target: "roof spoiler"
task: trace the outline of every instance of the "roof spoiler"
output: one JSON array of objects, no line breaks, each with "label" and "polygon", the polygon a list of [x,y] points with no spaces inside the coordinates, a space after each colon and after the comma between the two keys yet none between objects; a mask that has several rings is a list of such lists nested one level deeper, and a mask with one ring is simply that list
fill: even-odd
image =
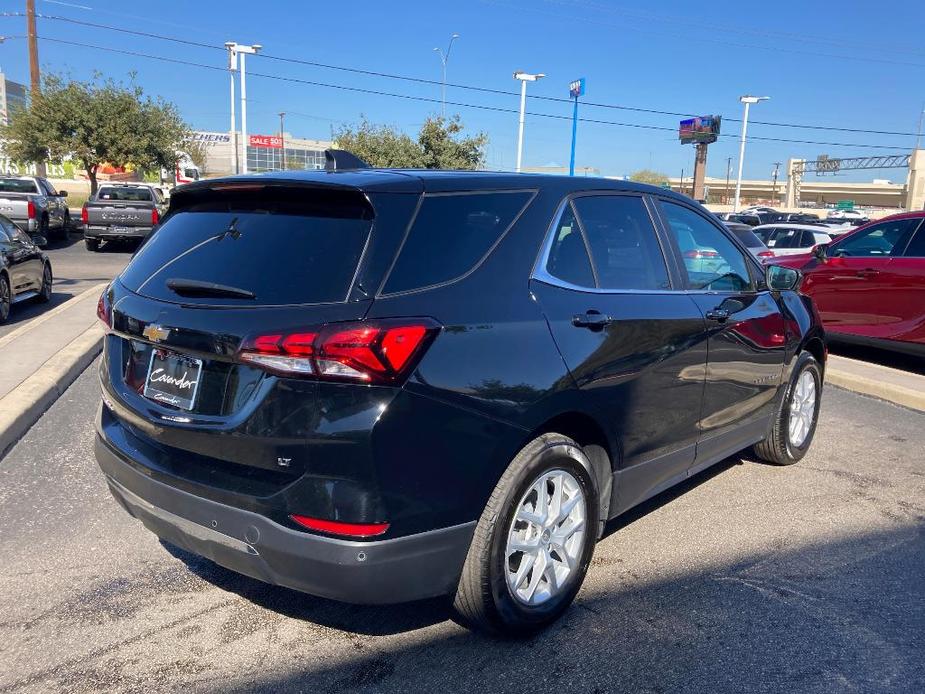
[{"label": "roof spoiler", "polygon": [[350,152],[345,150],[335,149],[327,149],[324,151],[325,157],[325,170],[329,171],[370,168],[369,164]]}]

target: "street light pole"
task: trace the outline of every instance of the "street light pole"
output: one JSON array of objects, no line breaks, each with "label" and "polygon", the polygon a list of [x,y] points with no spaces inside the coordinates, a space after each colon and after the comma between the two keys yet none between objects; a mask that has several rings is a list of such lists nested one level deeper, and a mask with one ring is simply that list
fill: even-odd
[{"label": "street light pole", "polygon": [[284,136],[284,120],[285,112],[279,112],[280,122],[280,140],[282,159],[282,169],[286,171],[286,156]]},{"label": "street light pole", "polygon": [[923,125],[923,121],[925,121],[925,108],[924,106],[920,115],[918,127],[917,132],[915,149],[918,150],[920,147],[920,142],[922,134]]},{"label": "street light pole", "polygon": [[724,204],[728,204],[729,188],[730,179],[731,175],[731,165],[732,157],[727,157],[727,169],[725,189],[724,196]]},{"label": "street light pole", "polygon": [[763,95],[759,97],[748,95],[740,97],[740,102],[744,104],[744,114],[742,124],[740,147],[738,166],[738,173],[733,208],[733,212],[737,212],[740,203],[741,187],[747,131],[747,126],[749,110],[751,104],[755,104],[771,98]]},{"label": "street light pole", "polygon": [[544,77],[544,73],[531,74],[520,71],[513,72],[514,79],[522,81],[519,117],[518,142],[517,147],[516,172],[521,172],[522,166],[523,136],[524,132],[526,90],[527,82],[534,82]]},{"label": "street light pole", "polygon": [[438,53],[442,66],[441,95],[441,117],[446,118],[445,106],[446,88],[446,79],[447,65],[453,43],[460,35],[455,33],[451,35],[445,54],[442,48],[436,47],[433,50]]},{"label": "street light pole", "polygon": [[229,55],[230,95],[230,124],[233,152],[232,163],[233,161],[233,170],[236,175],[240,172],[238,144],[238,136],[236,122],[235,73],[237,70],[237,53],[235,49],[236,44],[230,41],[225,43],[225,47],[228,49]]},{"label": "street light pole", "polygon": [[241,101],[241,136],[243,153],[241,171],[243,173],[248,173],[247,152],[248,143],[247,126],[246,99],[246,54],[255,54],[262,49],[262,45],[258,44],[250,45],[245,45],[229,42],[225,45],[236,54],[240,56]]}]

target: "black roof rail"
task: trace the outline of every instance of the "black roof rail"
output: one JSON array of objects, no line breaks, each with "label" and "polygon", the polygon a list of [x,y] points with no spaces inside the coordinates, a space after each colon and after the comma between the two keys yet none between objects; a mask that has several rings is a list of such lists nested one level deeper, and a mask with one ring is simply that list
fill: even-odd
[{"label": "black roof rail", "polygon": [[371,168],[369,164],[350,152],[345,150],[335,149],[325,149],[325,170],[328,171]]}]

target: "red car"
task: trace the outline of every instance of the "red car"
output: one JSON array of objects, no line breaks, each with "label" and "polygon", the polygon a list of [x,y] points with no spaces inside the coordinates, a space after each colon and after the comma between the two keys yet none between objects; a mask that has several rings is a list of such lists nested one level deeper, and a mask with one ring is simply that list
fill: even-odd
[{"label": "red car", "polygon": [[925,210],[895,215],[868,223],[828,244],[818,246],[812,253],[785,257],[774,263],[798,269],[805,273],[801,291],[814,299],[828,335],[834,339],[925,355]]}]

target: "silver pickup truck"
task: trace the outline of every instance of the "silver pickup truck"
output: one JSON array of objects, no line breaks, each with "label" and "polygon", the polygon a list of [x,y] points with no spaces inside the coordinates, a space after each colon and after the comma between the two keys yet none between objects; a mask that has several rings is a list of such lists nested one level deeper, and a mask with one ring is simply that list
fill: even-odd
[{"label": "silver pickup truck", "polygon": [[162,215],[166,212],[166,204],[159,188],[141,183],[102,184],[96,194],[82,207],[82,215],[85,243],[88,250],[98,251],[101,243],[116,240],[136,239],[142,241],[158,226]]},{"label": "silver pickup truck", "polygon": [[60,238],[64,238],[70,225],[70,216],[66,201],[67,191],[57,191],[47,179],[36,177],[0,177],[0,212],[24,231],[32,235],[48,238],[54,234]]}]

